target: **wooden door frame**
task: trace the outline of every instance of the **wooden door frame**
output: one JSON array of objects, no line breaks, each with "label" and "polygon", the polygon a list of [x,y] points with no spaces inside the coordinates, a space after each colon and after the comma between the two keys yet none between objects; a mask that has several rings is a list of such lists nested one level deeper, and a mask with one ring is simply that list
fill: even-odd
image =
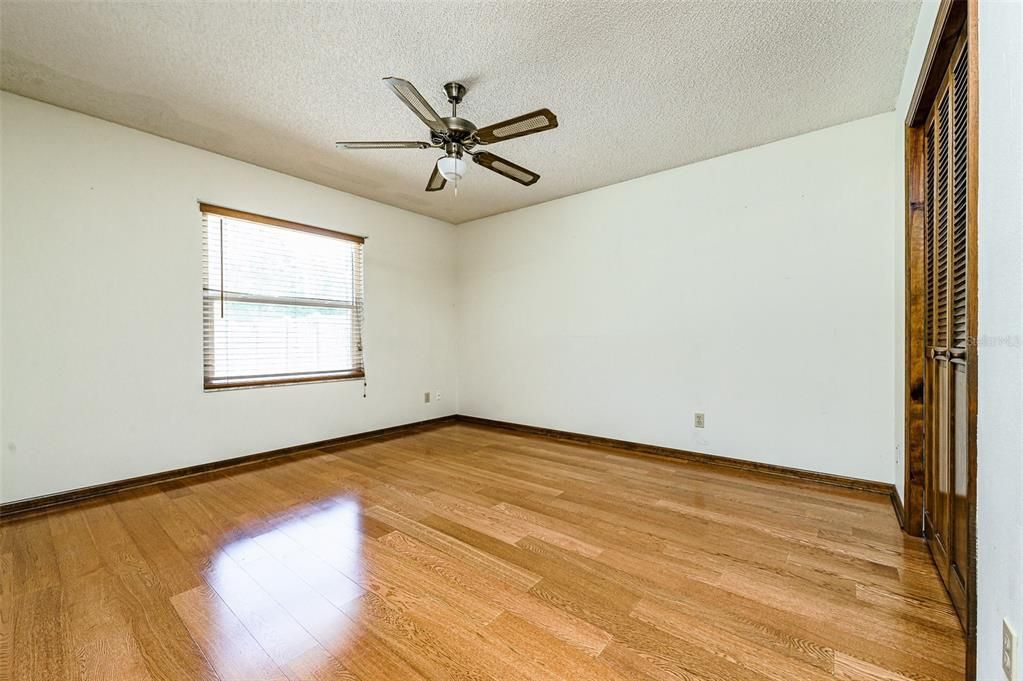
[{"label": "wooden door frame", "polygon": [[968,452],[968,581],[966,629],[967,649],[967,680],[976,678],[976,574],[977,352],[978,316],[977,303],[977,210],[978,188],[978,77],[979,57],[977,31],[978,0],[942,0],[905,122],[906,197],[905,216],[905,432],[905,489],[903,499],[904,530],[914,536],[924,536],[923,519],[925,486],[924,435],[924,325],[926,317],[925,302],[925,210],[924,125],[950,63],[959,37],[965,29],[968,46],[967,276]]}]

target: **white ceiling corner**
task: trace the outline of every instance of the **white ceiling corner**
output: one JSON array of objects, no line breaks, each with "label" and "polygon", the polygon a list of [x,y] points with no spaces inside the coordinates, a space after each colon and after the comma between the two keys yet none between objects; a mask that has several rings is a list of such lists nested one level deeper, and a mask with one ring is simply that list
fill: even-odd
[{"label": "white ceiling corner", "polygon": [[[894,108],[920,1],[686,2],[591,0],[280,3],[231,2],[97,3],[4,0],[0,5],[0,85],[4,89],[406,209],[456,223],[519,208],[886,111]],[[444,116],[447,109],[441,85],[457,79],[469,87],[458,113],[481,126],[546,106],[558,115],[559,128],[487,148],[542,175],[539,183],[527,188],[473,165],[455,197],[453,192],[423,192],[437,150],[336,151],[334,140],[427,139],[426,128],[385,87],[380,78],[393,75],[410,79]]]}]

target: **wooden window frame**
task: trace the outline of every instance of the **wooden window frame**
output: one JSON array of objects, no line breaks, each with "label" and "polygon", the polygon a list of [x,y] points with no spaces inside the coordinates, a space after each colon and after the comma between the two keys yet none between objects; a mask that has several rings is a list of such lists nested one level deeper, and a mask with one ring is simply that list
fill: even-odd
[{"label": "wooden window frame", "polygon": [[[365,368],[340,371],[318,372],[266,378],[254,377],[250,380],[226,381],[211,380],[206,374],[204,365],[203,378],[204,392],[215,392],[247,388],[281,386],[352,380],[365,380]],[[200,202],[199,207],[200,213],[270,225],[332,238],[364,244],[367,237],[355,235],[296,222]],[[361,338],[353,338],[352,343],[361,345]],[[357,334],[361,331],[361,327],[352,331]]]},{"label": "wooden window frame", "polygon": [[979,108],[978,0],[942,0],[905,122],[905,181],[906,195],[905,218],[905,374],[904,391],[905,477],[902,515],[903,529],[912,536],[922,537],[925,489],[924,433],[924,405],[925,281],[925,144],[928,115],[941,89],[962,36],[968,45],[967,194],[967,362],[970,369],[967,376],[968,468],[969,481],[967,495],[968,517],[969,587],[967,595],[966,640],[966,676],[969,681],[976,679],[976,607],[977,575],[976,564],[977,368],[977,239]]}]

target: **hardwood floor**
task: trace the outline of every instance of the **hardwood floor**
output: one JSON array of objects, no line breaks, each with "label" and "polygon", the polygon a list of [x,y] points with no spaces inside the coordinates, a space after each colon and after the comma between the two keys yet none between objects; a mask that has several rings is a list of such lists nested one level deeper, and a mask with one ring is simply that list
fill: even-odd
[{"label": "hardwood floor", "polygon": [[0,525],[0,678],[7,680],[130,680],[527,679],[667,679],[737,681],[757,679],[962,680],[964,647],[959,625],[922,542],[901,534],[887,497],[699,464],[664,460],[459,423],[396,438],[374,440],[132,491]]}]

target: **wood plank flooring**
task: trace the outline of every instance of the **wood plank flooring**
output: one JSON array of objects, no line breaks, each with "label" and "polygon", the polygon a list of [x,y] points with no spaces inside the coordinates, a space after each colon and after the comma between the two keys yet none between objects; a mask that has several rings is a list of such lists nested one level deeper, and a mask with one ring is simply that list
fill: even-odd
[{"label": "wood plank flooring", "polygon": [[478,679],[670,679],[721,681],[822,679],[943,681],[963,679],[964,644],[956,618],[923,543],[901,534],[887,497],[704,465],[664,460],[457,423],[392,439],[378,439],[128,492],[0,525],[0,678],[6,680],[184,681]]}]

